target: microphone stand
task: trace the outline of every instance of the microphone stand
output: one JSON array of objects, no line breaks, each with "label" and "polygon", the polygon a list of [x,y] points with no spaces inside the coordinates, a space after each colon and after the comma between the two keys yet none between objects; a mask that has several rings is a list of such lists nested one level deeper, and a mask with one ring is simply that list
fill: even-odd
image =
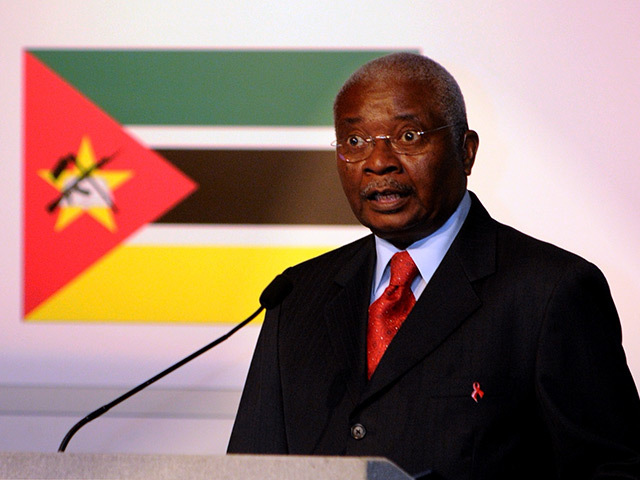
[{"label": "microphone stand", "polygon": [[57,452],[64,452],[69,442],[75,433],[86,424],[102,415],[115,406],[119,404],[180,367],[224,341],[259,315],[265,307],[262,306],[257,310],[248,318],[237,325],[227,333],[205,346],[176,363],[143,383],[135,387],[109,403],[92,412],[74,425],[68,432],[62,441]]}]

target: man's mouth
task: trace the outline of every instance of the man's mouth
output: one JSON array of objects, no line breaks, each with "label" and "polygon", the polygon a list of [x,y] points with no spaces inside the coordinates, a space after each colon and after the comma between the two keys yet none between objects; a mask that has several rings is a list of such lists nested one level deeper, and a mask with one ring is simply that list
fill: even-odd
[{"label": "man's mouth", "polygon": [[398,200],[406,195],[399,192],[390,192],[374,192],[365,197],[369,200],[384,203],[390,203]]},{"label": "man's mouth", "polygon": [[393,207],[395,208],[401,204],[404,198],[408,197],[413,191],[412,187],[408,185],[400,183],[393,179],[369,183],[366,187],[362,189],[360,194],[362,198],[375,204],[381,207]]}]

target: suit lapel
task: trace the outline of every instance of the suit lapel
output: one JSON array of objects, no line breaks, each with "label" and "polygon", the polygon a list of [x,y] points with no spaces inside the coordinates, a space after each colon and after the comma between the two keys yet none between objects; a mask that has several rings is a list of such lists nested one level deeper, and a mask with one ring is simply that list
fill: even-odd
[{"label": "suit lapel", "polygon": [[366,341],[366,323],[371,287],[371,281],[375,264],[375,243],[371,235],[363,247],[357,253],[340,271],[334,278],[339,290],[335,297],[326,304],[324,315],[335,356],[336,364],[345,366],[347,388],[355,406],[366,382],[365,378]]},{"label": "suit lapel", "polygon": [[360,400],[362,402],[394,381],[429,355],[451,335],[482,303],[471,285],[474,281],[495,271],[495,255],[496,231],[495,224],[474,195],[472,207],[463,227],[413,309],[389,346],[370,381],[367,385]]}]

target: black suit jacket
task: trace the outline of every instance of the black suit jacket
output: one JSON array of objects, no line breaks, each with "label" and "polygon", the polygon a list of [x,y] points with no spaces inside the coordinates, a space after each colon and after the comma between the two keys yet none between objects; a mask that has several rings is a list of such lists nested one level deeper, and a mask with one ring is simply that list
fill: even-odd
[{"label": "black suit jacket", "polygon": [[[600,473],[603,478],[640,478],[640,402],[622,350],[620,323],[605,279],[595,266],[572,254],[529,237],[493,220],[473,194],[472,206],[465,223],[442,262],[389,347],[370,381],[366,379],[366,322],[375,257],[374,238],[370,236],[289,269],[295,288],[281,306],[268,312],[258,342],[229,445],[229,452],[385,456],[413,475],[431,469],[439,479],[589,478]],[[471,398],[477,382],[485,396]],[[362,438],[353,432],[354,425],[361,425]]]}]

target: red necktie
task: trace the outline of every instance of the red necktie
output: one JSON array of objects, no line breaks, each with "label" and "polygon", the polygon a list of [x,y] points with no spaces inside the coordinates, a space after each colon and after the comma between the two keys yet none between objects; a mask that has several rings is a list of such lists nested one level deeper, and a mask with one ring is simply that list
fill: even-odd
[{"label": "red necktie", "polygon": [[394,254],[390,262],[390,283],[381,296],[372,303],[369,308],[369,318],[367,338],[368,379],[371,377],[389,344],[416,302],[410,286],[419,271],[408,252],[404,251]]}]

